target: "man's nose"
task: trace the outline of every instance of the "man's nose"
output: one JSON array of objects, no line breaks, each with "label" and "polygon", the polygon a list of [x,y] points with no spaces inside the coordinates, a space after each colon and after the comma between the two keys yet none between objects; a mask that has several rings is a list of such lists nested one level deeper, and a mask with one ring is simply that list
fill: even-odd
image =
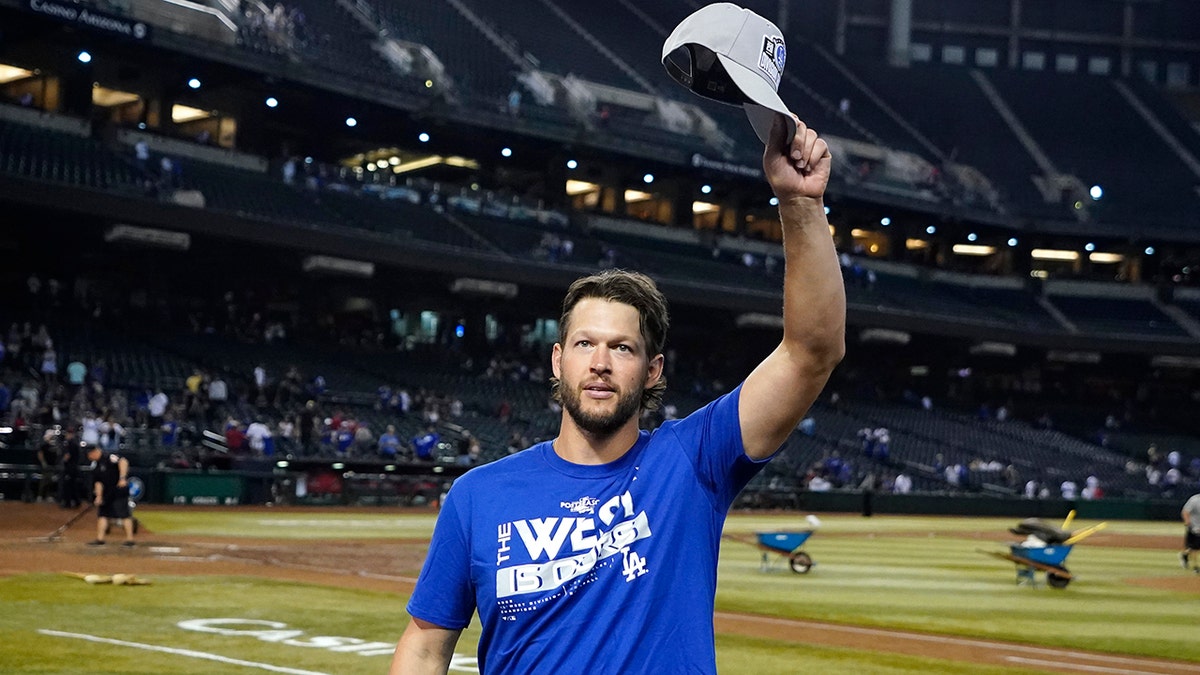
[{"label": "man's nose", "polygon": [[611,360],[608,350],[604,348],[594,350],[591,367],[592,371],[599,373],[605,373],[611,371]]}]

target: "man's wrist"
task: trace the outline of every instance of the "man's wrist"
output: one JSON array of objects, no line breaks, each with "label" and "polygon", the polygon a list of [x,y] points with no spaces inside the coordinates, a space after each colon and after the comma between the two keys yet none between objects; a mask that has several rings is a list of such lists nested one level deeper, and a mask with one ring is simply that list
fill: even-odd
[{"label": "man's wrist", "polygon": [[780,220],[785,226],[789,224],[808,225],[815,223],[827,224],[823,197],[794,197],[786,202],[781,201],[779,206]]}]

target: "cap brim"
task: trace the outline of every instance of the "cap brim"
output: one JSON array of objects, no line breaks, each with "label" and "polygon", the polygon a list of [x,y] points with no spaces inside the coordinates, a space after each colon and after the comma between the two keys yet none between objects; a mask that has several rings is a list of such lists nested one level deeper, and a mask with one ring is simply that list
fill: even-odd
[{"label": "cap brim", "polygon": [[796,119],[775,91],[762,77],[724,55],[716,54],[718,59],[731,79],[738,87],[748,100],[743,106],[749,120],[757,135],[764,145],[768,142],[775,115],[783,115],[787,125],[785,146],[790,146],[796,132]]}]

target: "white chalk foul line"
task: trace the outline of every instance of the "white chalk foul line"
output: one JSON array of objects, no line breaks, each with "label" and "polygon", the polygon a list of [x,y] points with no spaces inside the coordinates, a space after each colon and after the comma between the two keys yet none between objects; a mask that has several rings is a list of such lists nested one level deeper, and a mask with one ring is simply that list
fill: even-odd
[{"label": "white chalk foul line", "polygon": [[1027,665],[1075,670],[1093,673],[1110,673],[1122,675],[1162,675],[1162,671],[1152,671],[1132,670],[1121,668],[1111,668],[1087,664],[1076,664],[1067,662],[1039,659],[1034,659],[1012,656],[1004,656],[1006,661]]},{"label": "white chalk foul line", "polygon": [[45,629],[38,629],[39,633],[53,636],[64,637],[128,647],[213,661],[226,664],[237,665],[292,675],[329,675],[316,671],[303,670],[269,664],[230,658],[206,652],[133,642],[85,634],[74,633]]},{"label": "white chalk foul line", "polygon": [[[1026,654],[1040,654],[1053,657],[1132,664],[1141,667],[1155,667],[1160,664],[1152,659],[1128,658],[1114,655],[1037,647],[1029,645],[994,642],[941,635],[933,635],[883,629],[805,621],[801,620],[721,612],[715,612],[714,617],[740,621],[750,621],[790,626],[801,629],[823,630],[906,640],[982,648],[998,651],[1019,651]],[[1177,671],[1200,673],[1200,666],[1174,661],[1161,666]]]}]

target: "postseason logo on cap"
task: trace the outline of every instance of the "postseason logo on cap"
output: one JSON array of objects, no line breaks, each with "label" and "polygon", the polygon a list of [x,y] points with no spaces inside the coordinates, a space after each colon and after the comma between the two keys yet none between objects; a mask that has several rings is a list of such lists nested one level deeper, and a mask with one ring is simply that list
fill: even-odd
[{"label": "postseason logo on cap", "polygon": [[764,35],[762,51],[759,56],[758,67],[772,82],[777,90],[786,60],[786,49],[783,38],[779,36]]}]

